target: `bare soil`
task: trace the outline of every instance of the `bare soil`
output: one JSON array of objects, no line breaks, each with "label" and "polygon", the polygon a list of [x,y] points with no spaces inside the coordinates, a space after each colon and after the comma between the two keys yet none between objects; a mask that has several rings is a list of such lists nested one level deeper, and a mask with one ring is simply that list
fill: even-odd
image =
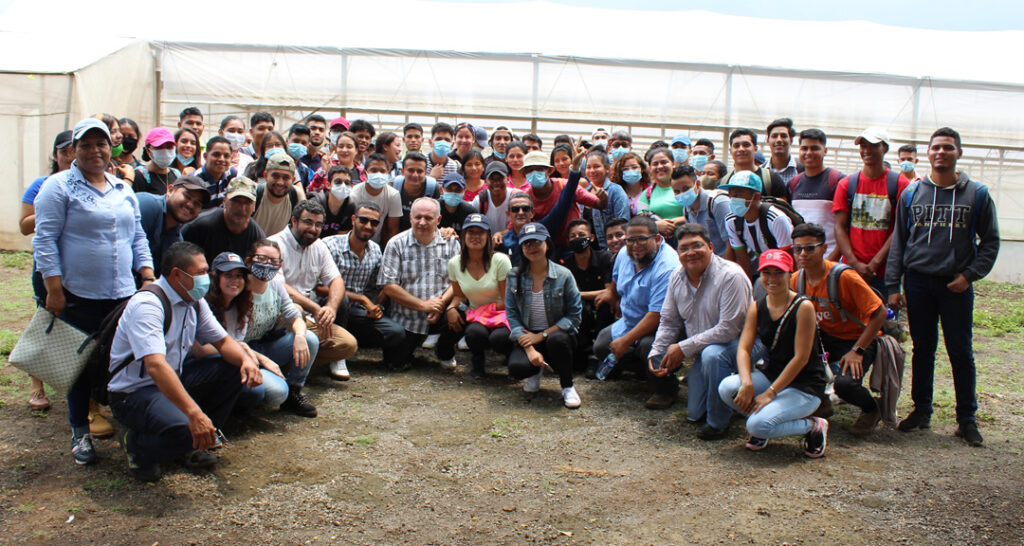
[{"label": "bare soil", "polygon": [[[442,372],[428,353],[420,353],[430,362],[396,374],[381,370],[379,351],[362,351],[351,363],[352,381],[333,382],[322,369],[313,371],[308,390],[321,415],[311,420],[267,410],[240,415],[225,431],[229,440],[214,471],[197,475],[175,466],[166,467],[163,481],[150,485],[134,482],[115,440],[97,440],[99,463],[88,467],[75,466],[70,456],[65,402],[56,395],[50,412],[33,412],[27,406],[28,378],[4,362],[0,375],[0,543],[207,543],[496,544],[537,542],[558,544],[777,543],[797,544],[958,543],[1016,544],[1024,537],[1022,467],[1024,404],[1024,333],[993,335],[975,331],[984,448],[971,448],[954,436],[953,397],[948,361],[940,354],[936,384],[936,411],[932,430],[906,434],[884,429],[863,440],[847,432],[859,409],[841,405],[832,419],[827,456],[816,461],[802,458],[798,438],[775,441],[761,453],[745,451],[742,421],[735,420],[727,439],[706,444],[686,421],[683,399],[668,411],[648,411],[642,405],[648,394],[644,383],[630,378],[604,383],[578,378],[582,409],[563,408],[555,377],[545,377],[540,394],[528,398],[494,358],[485,381],[468,378],[468,353],[460,353],[458,373]],[[0,267],[0,289],[5,310],[0,327],[18,333],[32,313],[26,267]],[[978,290],[978,308],[1001,312],[1021,300],[1017,287],[983,283]],[[901,414],[909,411],[909,353]]]}]

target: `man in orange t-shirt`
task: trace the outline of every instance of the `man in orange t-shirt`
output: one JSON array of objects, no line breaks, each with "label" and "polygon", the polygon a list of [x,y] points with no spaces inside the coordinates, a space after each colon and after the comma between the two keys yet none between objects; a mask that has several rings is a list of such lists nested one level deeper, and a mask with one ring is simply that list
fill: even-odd
[{"label": "man in orange t-shirt", "polygon": [[836,289],[840,308],[835,308],[829,301],[827,274],[839,264],[824,260],[826,249],[826,235],[824,229],[816,224],[805,223],[797,226],[792,233],[794,255],[801,272],[792,277],[792,289],[811,298],[815,306],[821,341],[825,351],[829,354],[828,360],[836,374],[835,391],[840,398],[861,408],[862,413],[851,429],[853,434],[866,435],[872,432],[881,418],[880,408],[869,390],[861,384],[876,355],[876,337],[887,316],[885,304],[863,278],[854,271],[840,272]]}]

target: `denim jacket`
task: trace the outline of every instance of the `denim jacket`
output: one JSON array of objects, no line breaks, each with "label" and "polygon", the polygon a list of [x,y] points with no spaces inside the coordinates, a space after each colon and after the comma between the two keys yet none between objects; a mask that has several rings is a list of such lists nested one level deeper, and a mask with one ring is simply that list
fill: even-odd
[{"label": "denim jacket", "polygon": [[[547,276],[544,281],[543,291],[547,317],[549,324],[558,326],[561,330],[569,334],[575,334],[580,324],[582,311],[581,297],[574,278],[568,269],[549,260]],[[523,277],[523,287],[519,286],[518,267],[508,273],[505,301],[506,313],[511,329],[510,339],[514,341],[528,331],[525,326],[529,313],[533,291],[533,276],[527,273]],[[525,260],[521,265],[526,266]]]}]

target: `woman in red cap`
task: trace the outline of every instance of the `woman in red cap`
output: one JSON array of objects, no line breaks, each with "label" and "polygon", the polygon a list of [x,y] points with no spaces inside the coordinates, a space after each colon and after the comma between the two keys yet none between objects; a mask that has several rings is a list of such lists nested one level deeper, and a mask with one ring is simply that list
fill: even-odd
[{"label": "woman in red cap", "polygon": [[[794,260],[786,250],[774,249],[761,254],[758,268],[768,295],[751,304],[748,310],[737,353],[738,373],[725,378],[719,386],[719,394],[725,403],[747,416],[746,427],[751,436],[746,445],[749,450],[765,449],[770,438],[804,434],[804,454],[812,459],[824,455],[827,442],[828,421],[812,415],[825,397],[826,371],[819,350],[821,346],[817,336],[815,309],[811,302],[790,289],[790,278],[794,269]],[[751,355],[758,342],[767,349],[763,367],[754,370]]]}]

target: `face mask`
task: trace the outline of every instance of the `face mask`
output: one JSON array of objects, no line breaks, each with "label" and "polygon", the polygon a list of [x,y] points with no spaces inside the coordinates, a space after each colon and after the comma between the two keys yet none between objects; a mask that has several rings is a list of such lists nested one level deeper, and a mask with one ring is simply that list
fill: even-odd
[{"label": "face mask", "polygon": [[294,159],[298,160],[307,155],[308,151],[307,147],[304,145],[296,143],[290,143],[288,146],[288,152]]},{"label": "face mask", "polygon": [[546,185],[548,181],[547,174],[543,172],[539,171],[534,171],[526,174],[526,178],[528,182],[533,188],[538,189],[542,188]]},{"label": "face mask", "polygon": [[703,171],[708,161],[708,157],[703,155],[697,155],[692,157],[691,161],[691,165],[695,170],[698,174]]},{"label": "face mask", "polygon": [[200,301],[206,294],[210,285],[210,279],[208,274],[205,274],[194,276],[189,275],[183,271],[182,272],[193,280],[193,288],[189,289],[187,292],[193,301]]},{"label": "face mask", "polygon": [[165,169],[169,167],[175,158],[175,151],[172,149],[155,149],[157,150],[152,150],[150,154],[154,163],[161,169]]},{"label": "face mask", "polygon": [[678,163],[683,163],[689,158],[689,154],[688,150],[684,149],[672,149],[673,162]]},{"label": "face mask", "polygon": [[744,216],[748,210],[749,206],[744,198],[730,198],[729,205],[730,210],[735,216],[740,217]]},{"label": "face mask", "polygon": [[442,198],[445,204],[449,206],[454,207],[458,205],[463,199],[463,193],[461,192],[457,193],[453,192],[446,192],[442,194]]},{"label": "face mask", "polygon": [[111,157],[114,158],[119,157],[123,152],[123,144],[119,144],[117,145],[112,147],[111,150]]},{"label": "face mask", "polygon": [[267,160],[268,159],[273,155],[277,153],[285,151],[281,148],[272,148],[270,149],[265,150],[264,156]]},{"label": "face mask", "polygon": [[635,169],[631,170],[622,172],[622,177],[623,181],[630,185],[636,184],[640,181],[642,177],[642,173],[640,169]]},{"label": "face mask", "polygon": [[178,162],[185,166],[192,164],[195,158],[195,156],[188,158],[183,157],[181,154],[176,154],[176,159],[177,157]]},{"label": "face mask", "polygon": [[223,137],[228,140],[228,141],[232,150],[237,150],[244,146],[245,140],[245,135],[241,133],[226,132]]},{"label": "face mask", "polygon": [[367,184],[374,189],[379,190],[384,188],[389,182],[389,178],[387,174],[383,173],[369,173],[367,176]]},{"label": "face mask", "polygon": [[494,150],[493,154],[497,159],[504,160],[506,156],[506,154],[497,152],[498,151]]},{"label": "face mask", "polygon": [[451,143],[446,141],[440,140],[433,143],[433,154],[437,157],[444,157],[448,155],[451,151],[452,147]]},{"label": "face mask", "polygon": [[261,281],[268,282],[274,278],[280,269],[280,267],[271,264],[258,263],[254,262],[249,265],[250,270],[254,277]]},{"label": "face mask", "polygon": [[911,161],[903,161],[899,163],[899,167],[902,172],[907,173],[914,171],[916,165]]},{"label": "face mask", "polygon": [[333,146],[337,146],[337,142],[339,138],[342,133],[332,132],[333,133],[329,133],[329,137],[328,137],[330,142]]},{"label": "face mask", "polygon": [[130,155],[137,149],[138,139],[129,137],[124,137],[122,141],[121,145],[123,149],[122,153]]},{"label": "face mask", "polygon": [[617,147],[612,150],[611,154],[613,158],[617,160],[631,150],[625,147]]},{"label": "face mask", "polygon": [[591,243],[591,239],[588,237],[579,237],[569,241],[569,248],[572,252],[577,253],[581,253],[587,250]]},{"label": "face mask", "polygon": [[331,193],[334,197],[340,201],[344,201],[349,197],[350,191],[350,186],[347,184],[341,184],[339,185],[332,185],[331,189]]},{"label": "face mask", "polygon": [[697,195],[693,187],[690,189],[675,196],[676,202],[681,206],[685,208],[691,206],[697,198]]}]

